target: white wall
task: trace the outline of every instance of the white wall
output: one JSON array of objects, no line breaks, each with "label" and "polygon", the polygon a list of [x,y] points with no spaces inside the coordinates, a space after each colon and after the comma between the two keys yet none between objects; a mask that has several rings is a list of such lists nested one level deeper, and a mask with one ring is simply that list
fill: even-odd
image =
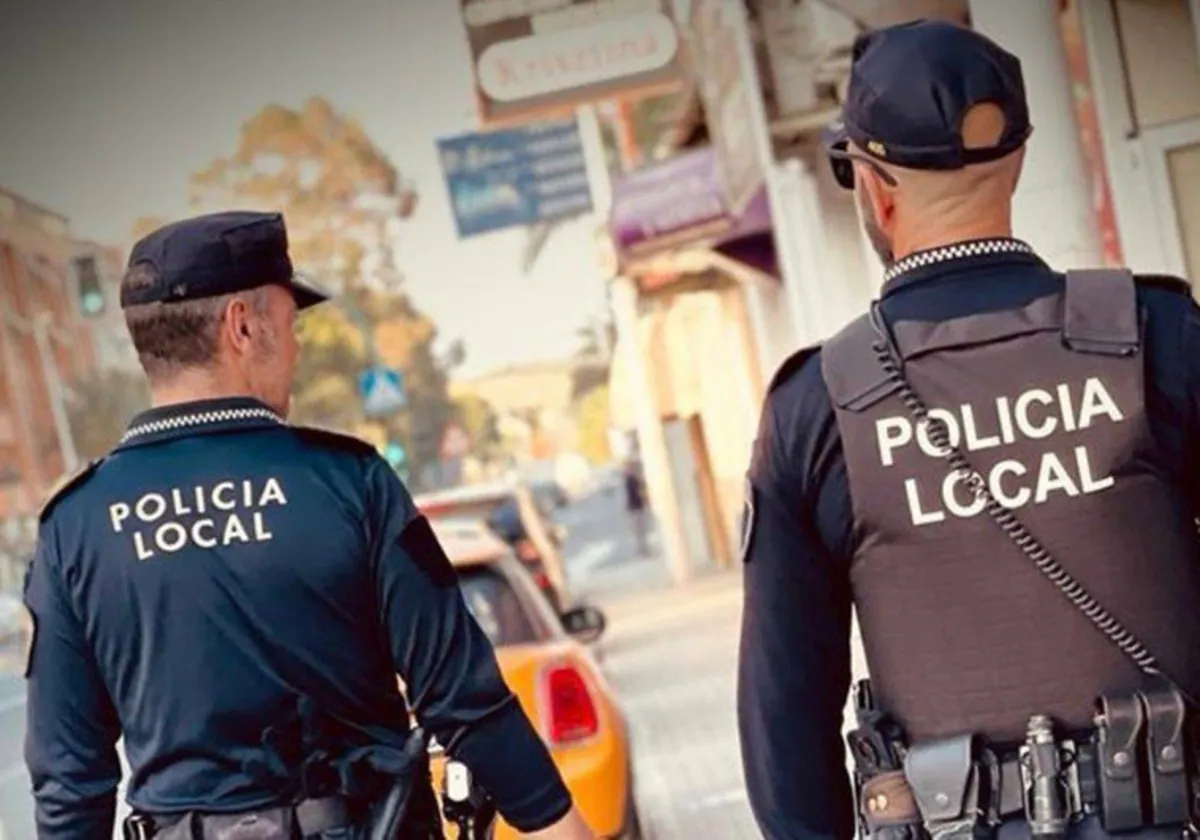
[{"label": "white wall", "polygon": [[[1140,5],[1123,1],[1118,4],[1126,29],[1122,34],[1131,77],[1127,86],[1116,15],[1111,4],[1076,1],[1079,5],[1088,54],[1089,68],[1121,246],[1126,263],[1138,271],[1175,273],[1181,271],[1179,231],[1170,219],[1164,219],[1164,203],[1171,201],[1168,184],[1155,184],[1163,163],[1156,139],[1188,123],[1189,113],[1196,109],[1196,91],[1192,87],[1198,70],[1197,51],[1187,39],[1189,24],[1187,0],[1157,0]],[[1132,89],[1137,102],[1132,104],[1127,92]],[[1192,33],[1200,42],[1200,30]],[[1156,125],[1164,120],[1174,124]]]},{"label": "white wall", "polygon": [[973,27],[1019,57],[1022,65],[1034,132],[1029,143],[1022,180],[1014,201],[1014,234],[1027,241],[1052,265],[1061,269],[1101,264],[1102,258],[1101,242],[1093,219],[1089,182],[1081,151],[1071,92],[1067,61],[1059,30],[1056,2],[1049,0],[971,0],[970,9]]}]

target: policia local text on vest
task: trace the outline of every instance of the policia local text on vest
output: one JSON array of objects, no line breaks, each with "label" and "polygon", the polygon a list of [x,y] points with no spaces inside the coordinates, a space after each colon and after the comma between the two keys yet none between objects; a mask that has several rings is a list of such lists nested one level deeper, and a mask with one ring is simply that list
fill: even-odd
[{"label": "policia local text on vest", "polygon": [[[862,828],[879,836],[977,837],[1022,814],[1036,837],[1062,837],[1070,823],[1095,814],[1109,833],[1155,827],[1186,828],[1196,808],[1194,740],[1187,698],[1197,691],[1200,615],[1183,593],[1200,592],[1195,523],[1163,476],[1146,419],[1138,307],[1131,273],[1068,272],[1064,293],[1039,299],[1021,311],[989,313],[931,325],[908,321],[891,329],[874,309],[825,347],[821,361],[843,440],[861,545],[852,576],[873,678],[857,688],[858,727],[848,736],[857,776]],[[1112,543],[1154,560],[1153,575],[1140,563],[1108,564]],[[920,507],[922,487],[941,487],[942,508]],[[921,588],[904,587],[906,566],[922,567]],[[997,525],[1013,539],[998,552],[993,535]],[[1069,510],[1052,505],[1055,494],[1075,497]],[[987,593],[986,611],[972,593]],[[986,662],[974,657],[981,650],[993,652]],[[1132,526],[1155,521],[1153,532]],[[957,412],[928,407],[959,404]]]}]

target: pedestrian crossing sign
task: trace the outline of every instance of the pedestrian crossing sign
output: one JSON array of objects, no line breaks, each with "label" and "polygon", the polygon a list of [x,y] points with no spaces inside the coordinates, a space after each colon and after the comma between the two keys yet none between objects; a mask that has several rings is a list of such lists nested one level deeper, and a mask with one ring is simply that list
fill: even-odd
[{"label": "pedestrian crossing sign", "polygon": [[380,417],[393,414],[405,406],[406,400],[403,385],[403,376],[401,372],[387,367],[372,367],[363,372],[358,379],[365,413],[370,417]]}]

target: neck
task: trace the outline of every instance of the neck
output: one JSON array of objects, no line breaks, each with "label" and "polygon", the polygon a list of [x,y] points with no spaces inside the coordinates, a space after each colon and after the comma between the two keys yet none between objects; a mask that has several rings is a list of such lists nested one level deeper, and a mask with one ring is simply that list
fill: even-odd
[{"label": "neck", "polygon": [[154,408],[168,407],[185,403],[217,399],[240,398],[258,398],[250,389],[232,378],[228,379],[206,372],[193,372],[189,371],[160,382],[152,383],[150,389],[151,403]]},{"label": "neck", "polygon": [[893,241],[894,260],[898,261],[914,253],[944,247],[971,240],[1012,238],[1012,220],[1006,215],[1002,218],[980,218],[964,220],[961,224],[943,227],[939,229],[919,224],[912,225],[910,229],[898,228]]}]

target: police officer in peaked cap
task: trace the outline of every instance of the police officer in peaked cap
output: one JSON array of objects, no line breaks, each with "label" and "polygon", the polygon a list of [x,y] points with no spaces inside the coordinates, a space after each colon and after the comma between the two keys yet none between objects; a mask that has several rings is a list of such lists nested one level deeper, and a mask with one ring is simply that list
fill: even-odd
[{"label": "police officer in peaked cap", "polygon": [[[297,313],[325,299],[293,276],[284,221],[279,214],[238,212],[201,216],[164,227],[136,244],[120,292],[129,332],[148,377],[154,406],[135,418],[113,452],[63,483],[45,504],[25,598],[36,627],[29,660],[26,758],[34,789],[39,839],[92,840],[112,836],[120,771],[116,746],[122,736],[129,767],[127,837],[247,838],[441,836],[434,803],[420,832],[409,822],[400,834],[380,833],[403,779],[425,760],[424,742],[412,737],[396,674],[403,679],[418,722],[472,771],[510,824],[536,838],[590,838],[550,756],[500,675],[493,649],[463,603],[450,562],[397,476],[371,447],[357,439],[287,424],[289,392],[299,352],[294,330]],[[410,815],[433,798],[412,792]]]},{"label": "police officer in peaked cap", "polygon": [[[743,525],[745,600],[739,667],[738,718],[750,803],[768,840],[850,837],[853,832],[888,838],[1177,836],[1193,823],[1193,699],[1200,689],[1200,570],[1195,519],[1200,509],[1200,315],[1183,280],[1113,270],[1057,271],[1012,233],[1012,202],[1031,129],[1020,63],[979,33],[943,22],[918,21],[866,33],[856,42],[842,121],[826,140],[840,186],[854,191],[870,240],[886,267],[883,287],[868,311],[822,345],[801,350],[784,364],[769,386],[750,468]],[[871,676],[854,687],[855,719],[842,723],[851,680],[852,606]],[[1041,196],[1053,214],[1055,196]]]}]

